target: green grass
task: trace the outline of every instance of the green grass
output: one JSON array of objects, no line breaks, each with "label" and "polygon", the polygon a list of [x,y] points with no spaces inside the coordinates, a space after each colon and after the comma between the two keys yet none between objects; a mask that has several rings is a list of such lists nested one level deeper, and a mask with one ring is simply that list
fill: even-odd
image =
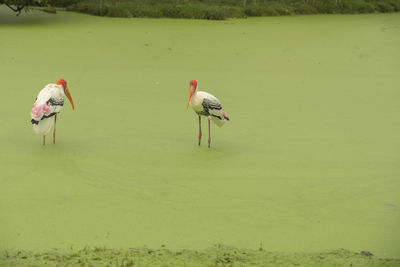
[{"label": "green grass", "polygon": [[317,0],[307,1],[293,0],[273,1],[263,0],[259,1],[235,0],[170,0],[166,1],[146,0],[88,0],[71,2],[72,1],[51,1],[53,5],[68,7],[68,10],[77,11],[94,15],[116,17],[152,17],[157,18],[161,17],[203,19],[221,20],[229,18],[242,18],[248,16],[269,16],[284,15],[307,14],[349,14],[381,12],[385,13],[390,12],[396,12],[400,10],[400,0]]},{"label": "green grass", "polygon": [[[113,249],[137,247],[202,250],[217,242],[242,249],[257,249],[261,243],[264,250],[284,253],[330,251],[342,248],[353,252],[370,251],[378,258],[400,258],[399,136],[400,132],[399,77],[400,15],[392,14],[272,17],[222,21],[106,18],[60,11],[56,16],[36,11],[17,17],[1,8],[0,25],[0,71],[1,113],[0,148],[0,249],[40,251],[80,249],[86,246],[108,247]],[[61,77],[67,80],[76,108],[65,105],[57,121],[57,144],[41,147],[41,137],[33,133],[29,116],[35,97],[44,85]],[[212,126],[212,148],[208,149],[204,141],[201,147],[197,146],[197,118],[192,110],[186,110],[190,79],[198,79],[199,89],[213,93],[221,100],[231,121],[221,128]]]},{"label": "green grass", "polygon": [[65,7],[67,11],[75,11],[99,16],[118,17],[139,17],[162,18],[182,18],[193,19],[224,20],[228,18],[239,18],[263,16],[295,15],[304,14],[349,14],[372,13],[378,12],[383,13],[398,12],[400,9],[400,0],[165,0],[161,1],[157,0],[47,0],[36,5],[43,6]]},{"label": "green grass", "polygon": [[225,5],[213,6],[202,3],[188,3],[184,4],[176,3],[161,3],[154,5],[145,3],[119,2],[104,2],[100,3],[95,1],[83,1],[73,5],[69,6],[68,10],[73,11],[77,11],[94,15],[113,17],[148,17],[159,18],[161,17],[176,18],[205,19],[214,20],[223,20],[229,17],[241,18],[246,17],[246,15],[241,7]]},{"label": "green grass", "polygon": [[307,266],[311,267],[328,266],[345,266],[364,267],[362,266],[379,267],[390,266],[395,267],[400,265],[400,260],[390,259],[381,259],[369,254],[366,252],[356,253],[341,249],[316,253],[293,253],[267,252],[261,249],[257,250],[247,250],[217,245],[211,248],[203,250],[171,250],[166,248],[154,249],[142,248],[120,249],[109,249],[97,247],[92,249],[86,248],[76,252],[66,252],[52,251],[40,253],[36,253],[29,251],[6,251],[0,252],[0,262],[7,266],[17,266],[21,265],[38,266],[116,266],[120,267],[139,266],[241,266]]}]

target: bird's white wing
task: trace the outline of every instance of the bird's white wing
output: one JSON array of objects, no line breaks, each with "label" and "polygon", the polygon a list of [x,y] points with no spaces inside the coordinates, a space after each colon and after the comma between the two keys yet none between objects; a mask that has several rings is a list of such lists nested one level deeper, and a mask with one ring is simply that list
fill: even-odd
[{"label": "bird's white wing", "polygon": [[204,97],[202,103],[202,104],[204,111],[210,115],[214,123],[218,125],[220,128],[225,122],[225,120],[229,120],[224,111],[220,102],[216,97],[212,95],[207,93]]},{"label": "bird's white wing", "polygon": [[62,93],[58,85],[49,84],[44,88],[40,91],[32,109],[31,116],[31,120],[32,124],[38,124],[40,120],[51,117],[60,112],[64,102],[64,98]]}]

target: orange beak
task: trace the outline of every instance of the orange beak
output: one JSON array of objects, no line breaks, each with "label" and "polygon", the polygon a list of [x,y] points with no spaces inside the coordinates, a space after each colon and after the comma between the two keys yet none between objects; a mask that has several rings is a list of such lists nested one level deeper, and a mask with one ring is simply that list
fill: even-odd
[{"label": "orange beak", "polygon": [[65,88],[65,93],[71,104],[73,109],[74,109],[74,104],[70,93],[68,89],[68,87]]},{"label": "orange beak", "polygon": [[187,109],[188,109],[191,98],[193,94],[191,91],[190,93],[187,104]]},{"label": "orange beak", "polygon": [[191,84],[190,89],[190,93],[187,104],[187,109],[188,109],[191,98],[195,90],[195,89]]}]

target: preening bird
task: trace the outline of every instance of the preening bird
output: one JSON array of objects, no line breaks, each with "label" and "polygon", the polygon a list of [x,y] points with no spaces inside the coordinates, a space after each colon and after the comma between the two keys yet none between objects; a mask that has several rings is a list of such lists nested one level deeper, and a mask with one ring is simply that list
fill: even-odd
[{"label": "preening bird", "polygon": [[70,93],[67,86],[67,82],[63,79],[59,79],[56,84],[49,84],[44,87],[39,93],[33,106],[31,114],[31,122],[33,126],[34,131],[38,134],[43,134],[43,145],[45,145],[45,137],[54,125],[53,140],[53,144],[55,144],[56,126],[56,122],[57,114],[60,113],[64,103],[64,97],[67,96],[74,110],[74,104]]},{"label": "preening bird", "polygon": [[220,127],[224,125],[225,121],[229,120],[221,105],[220,101],[214,96],[206,92],[202,91],[197,91],[197,80],[190,80],[190,93],[187,104],[187,109],[190,103],[193,109],[197,114],[199,119],[199,128],[198,145],[200,145],[201,141],[202,134],[201,129],[201,116],[208,116],[208,132],[209,136],[208,141],[208,147],[210,147],[211,140],[210,129],[210,120],[212,120],[216,125]]}]

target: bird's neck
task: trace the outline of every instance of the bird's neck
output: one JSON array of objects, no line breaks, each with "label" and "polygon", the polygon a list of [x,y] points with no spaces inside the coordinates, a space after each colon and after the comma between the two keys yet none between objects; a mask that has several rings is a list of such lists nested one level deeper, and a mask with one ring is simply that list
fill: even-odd
[{"label": "bird's neck", "polygon": [[193,102],[194,101],[198,98],[197,90],[195,91],[193,92],[195,93],[193,93],[191,98]]}]

